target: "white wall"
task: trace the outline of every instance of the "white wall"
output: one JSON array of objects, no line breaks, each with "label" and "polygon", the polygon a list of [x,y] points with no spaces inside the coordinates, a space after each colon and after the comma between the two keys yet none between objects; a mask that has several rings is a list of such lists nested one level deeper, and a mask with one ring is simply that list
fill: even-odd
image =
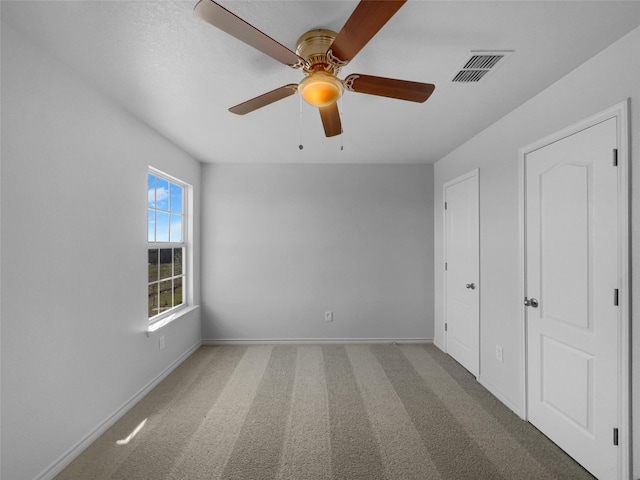
[{"label": "white wall", "polygon": [[[146,188],[147,168],[150,164],[190,183],[199,191],[200,164],[88,87],[66,67],[33,46],[8,26],[2,23],[2,112],[2,200],[2,302],[1,369],[2,391],[2,469],[0,478],[18,480],[48,477],[65,462],[64,455],[142,389],[200,341],[200,314],[198,309],[162,330],[167,346],[160,352],[157,335],[147,338]],[[196,301],[199,301],[199,284],[195,284]],[[200,211],[196,193],[195,215]]]},{"label": "white wall", "polygon": [[[203,166],[202,226],[206,247],[203,251],[203,341],[230,339],[431,339],[433,335],[432,165],[230,165],[220,164]],[[324,311],[334,311],[334,322],[324,322]]]},{"label": "white wall", "polygon": [[[475,168],[480,168],[481,268],[481,378],[506,403],[517,409],[522,403],[521,327],[520,316],[522,300],[518,288],[519,283],[518,170],[518,149],[631,97],[631,127],[632,175],[633,283],[640,286],[640,168],[635,168],[640,157],[640,133],[640,29],[636,29],[559,81],[436,163],[434,171],[435,205],[435,265],[443,265],[442,187],[445,182]],[[640,327],[633,330],[633,365],[635,464],[635,479],[640,476]],[[443,341],[443,270],[437,267],[435,286],[435,342],[441,346]],[[640,296],[633,298],[633,325],[640,326]],[[504,346],[504,364],[495,360],[495,344]]]}]

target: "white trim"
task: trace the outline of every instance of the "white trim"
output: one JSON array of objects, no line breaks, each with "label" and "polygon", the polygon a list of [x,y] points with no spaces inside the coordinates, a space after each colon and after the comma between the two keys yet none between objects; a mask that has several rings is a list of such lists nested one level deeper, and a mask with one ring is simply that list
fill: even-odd
[{"label": "white trim", "polygon": [[433,343],[433,338],[277,338],[233,339],[217,339],[202,339],[202,345],[251,345],[274,344],[352,344],[356,343],[385,344],[391,343],[406,344],[429,344]]},{"label": "white trim", "polygon": [[[525,172],[524,166],[526,153],[524,148],[520,148],[518,155],[518,208],[519,250],[518,281],[519,301],[524,301],[526,289],[526,260],[525,256],[526,248],[526,232],[525,211],[526,207]],[[528,357],[527,338],[527,320],[523,303],[520,308],[520,320],[521,356],[521,367],[520,371],[521,379],[520,391],[521,395],[520,415],[523,420],[528,420],[527,411],[527,401],[528,395],[527,382],[527,377],[528,368],[527,361]]]},{"label": "white trim", "polygon": [[[520,196],[519,201],[520,251],[520,284],[521,300],[525,295],[526,260],[525,255],[526,240],[525,229],[525,193],[524,165],[527,154],[612,118],[617,119],[618,177],[618,252],[619,290],[620,294],[618,316],[619,327],[618,350],[618,426],[619,430],[618,469],[618,478],[626,480],[631,478],[631,468],[632,454],[631,450],[630,379],[631,358],[630,343],[630,305],[631,301],[630,278],[630,252],[629,197],[630,193],[629,180],[630,140],[629,98],[622,102],[522,148],[519,151],[519,180]],[[521,360],[523,376],[522,419],[527,419],[527,382],[526,318],[524,306],[522,306],[520,322],[523,346]]]},{"label": "white trim", "polygon": [[197,342],[173,362],[164,370],[141,389],[90,432],[62,455],[48,467],[35,477],[35,480],[51,480],[65,468],[87,448],[131,409],[159,383],[201,346],[201,342]]},{"label": "white trim", "polygon": [[194,310],[198,309],[199,305],[185,305],[176,307],[176,310],[168,311],[166,316],[148,325],[146,332],[148,337],[153,333],[161,329],[169,324]]},{"label": "white trim", "polygon": [[630,177],[629,173],[630,157],[630,135],[629,98],[615,108],[618,125],[618,188],[619,262],[618,267],[621,274],[619,281],[619,290],[621,294],[619,301],[619,317],[621,337],[619,339],[619,383],[620,387],[619,408],[619,440],[621,444],[619,458],[620,478],[627,479],[631,477],[633,456],[632,452],[631,393],[630,377],[631,379],[630,314],[632,294],[631,290],[630,267],[631,254],[630,249],[630,222],[629,218],[630,208],[629,200],[630,194]]},{"label": "white trim", "polygon": [[170,182],[174,183],[180,186],[187,187],[191,187],[191,185],[176,177],[169,174],[150,165],[148,165],[148,170],[154,175],[162,177]]},{"label": "white trim", "polygon": [[[186,242],[147,242],[148,249],[168,249],[183,248],[186,246]],[[148,283],[153,283],[152,281]]]}]

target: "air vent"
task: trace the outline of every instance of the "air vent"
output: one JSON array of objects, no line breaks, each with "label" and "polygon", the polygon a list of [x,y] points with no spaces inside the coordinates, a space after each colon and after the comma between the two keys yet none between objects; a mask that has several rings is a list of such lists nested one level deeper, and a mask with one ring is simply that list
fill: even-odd
[{"label": "air vent", "polygon": [[489,71],[487,70],[460,70],[451,81],[456,82],[477,82],[481,80],[484,75]]},{"label": "air vent", "polygon": [[453,76],[451,81],[455,83],[473,83],[478,82],[487,76],[488,73],[495,71],[497,65],[499,66],[503,64],[505,58],[514,52],[510,50],[508,51],[471,51],[469,55],[464,61],[459,69]]}]

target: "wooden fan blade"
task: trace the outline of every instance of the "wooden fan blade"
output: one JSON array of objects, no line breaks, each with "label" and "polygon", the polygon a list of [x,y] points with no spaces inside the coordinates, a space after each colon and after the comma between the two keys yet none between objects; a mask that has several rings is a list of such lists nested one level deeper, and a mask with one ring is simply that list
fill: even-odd
[{"label": "wooden fan blade", "polygon": [[330,61],[338,66],[343,66],[353,59],[357,54],[377,33],[402,6],[407,0],[361,0],[335,39],[329,50],[328,57]]},{"label": "wooden fan blade", "polygon": [[324,107],[319,107],[320,114],[325,132],[326,137],[330,137],[342,134],[342,129],[340,117],[338,107],[336,101],[332,104]]},{"label": "wooden fan blade", "polygon": [[346,89],[356,92],[416,102],[421,103],[426,101],[434,91],[435,85],[431,84],[373,76],[356,74],[352,74],[347,77],[344,82]]},{"label": "wooden fan blade", "polygon": [[242,115],[246,114],[294,94],[297,92],[298,84],[290,84],[271,91],[230,108],[229,111],[235,114]]},{"label": "wooden fan blade", "polygon": [[305,60],[289,49],[223,7],[212,0],[200,0],[194,9],[194,13],[205,21],[282,63],[293,68],[302,68],[305,62]]}]

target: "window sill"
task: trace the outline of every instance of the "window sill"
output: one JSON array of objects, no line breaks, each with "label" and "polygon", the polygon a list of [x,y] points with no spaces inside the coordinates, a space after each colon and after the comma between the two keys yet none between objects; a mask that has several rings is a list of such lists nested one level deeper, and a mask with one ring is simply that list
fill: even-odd
[{"label": "window sill", "polygon": [[193,305],[182,308],[175,312],[149,325],[146,331],[147,336],[149,337],[155,332],[161,329],[167,325],[189,313],[199,308],[199,305]]}]

